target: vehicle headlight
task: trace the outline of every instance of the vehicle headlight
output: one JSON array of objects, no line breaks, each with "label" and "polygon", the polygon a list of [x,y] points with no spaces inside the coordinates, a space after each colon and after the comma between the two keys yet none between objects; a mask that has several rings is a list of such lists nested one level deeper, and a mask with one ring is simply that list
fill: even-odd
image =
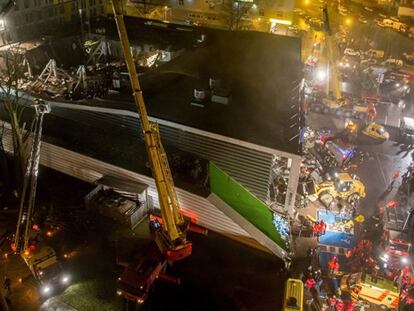
[{"label": "vehicle headlight", "polygon": [[121,296],[119,295],[122,295],[122,291],[118,290],[117,289],[117,293],[116,291],[117,295]]},{"label": "vehicle headlight", "polygon": [[42,287],[42,292],[43,294],[47,294],[50,293],[51,289],[51,287],[47,285],[46,285]]},{"label": "vehicle headlight", "polygon": [[403,264],[407,264],[408,263],[408,259],[406,257],[402,257],[401,261]]},{"label": "vehicle headlight", "polygon": [[140,304],[144,303],[144,299],[140,298],[136,300],[138,301],[137,302]]},{"label": "vehicle headlight", "polygon": [[61,281],[63,284],[67,284],[69,281],[69,276],[66,275],[62,277]]}]

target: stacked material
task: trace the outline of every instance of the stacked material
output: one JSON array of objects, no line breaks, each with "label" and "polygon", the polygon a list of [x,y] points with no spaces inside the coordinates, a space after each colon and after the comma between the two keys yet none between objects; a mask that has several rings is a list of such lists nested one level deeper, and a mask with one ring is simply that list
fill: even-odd
[{"label": "stacked material", "polygon": [[96,200],[95,205],[101,215],[108,217],[119,223],[125,224],[132,229],[146,216],[146,209],[143,203],[126,198],[115,192],[111,190],[104,190],[99,193]]}]

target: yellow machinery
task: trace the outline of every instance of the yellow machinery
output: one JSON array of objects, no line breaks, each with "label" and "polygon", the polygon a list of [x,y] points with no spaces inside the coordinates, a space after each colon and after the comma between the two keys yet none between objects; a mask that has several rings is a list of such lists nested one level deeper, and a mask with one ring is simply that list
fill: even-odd
[{"label": "yellow machinery", "polygon": [[353,300],[360,302],[368,308],[372,305],[378,306],[383,310],[396,310],[398,306],[400,290],[399,286],[395,283],[393,281],[378,277],[374,277],[370,275],[364,275],[361,273],[356,273],[343,276],[340,282],[340,288],[342,292],[349,292]]},{"label": "yellow machinery", "polygon": [[384,140],[384,141],[389,139],[389,133],[385,130],[384,126],[381,125],[374,122],[373,122],[369,124],[368,124],[366,128],[361,131],[361,133],[372,138],[379,140]]},{"label": "yellow machinery", "polygon": [[[384,140],[384,141],[389,139],[389,133],[386,131],[384,126],[374,122],[369,122],[361,131],[362,134],[377,140]],[[359,126],[355,123],[351,121],[348,121],[345,125],[345,130],[349,140],[350,137],[356,138],[358,134],[359,130]]]},{"label": "yellow machinery", "polygon": [[340,74],[337,67],[338,52],[332,35],[332,31],[330,25],[327,5],[325,5],[322,10],[323,16],[324,27],[326,47],[327,57],[326,93],[326,97],[322,101],[324,105],[330,107],[328,108],[335,109],[341,107],[344,103],[341,97],[341,87]]},{"label": "yellow machinery", "polygon": [[329,180],[315,185],[315,193],[321,202],[328,206],[336,199],[340,199],[348,201],[350,203],[357,202],[360,198],[364,198],[366,194],[364,185],[356,176],[352,176],[347,173],[339,173],[335,175],[334,180]]},{"label": "yellow machinery", "polygon": [[304,287],[304,285],[302,281],[298,279],[293,279],[289,278],[286,282],[285,288],[284,299],[283,311],[302,311],[303,309]]},{"label": "yellow machinery", "polygon": [[130,78],[131,85],[136,106],[139,113],[142,131],[153,175],[158,192],[160,209],[162,218],[162,225],[160,229],[155,231],[155,240],[162,253],[166,255],[168,261],[173,262],[189,256],[192,251],[192,246],[186,237],[186,233],[188,225],[180,212],[179,205],[171,173],[166,154],[160,140],[158,125],[149,121],[135,65],[131,51],[123,15],[122,0],[112,0],[114,15],[124,55]]}]

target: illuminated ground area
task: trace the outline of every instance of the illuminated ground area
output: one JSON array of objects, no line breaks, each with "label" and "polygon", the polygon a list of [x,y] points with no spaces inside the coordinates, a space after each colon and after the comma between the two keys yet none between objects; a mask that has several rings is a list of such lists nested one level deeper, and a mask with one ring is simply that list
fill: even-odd
[{"label": "illuminated ground area", "polygon": [[[87,194],[91,187],[78,181],[42,167],[39,188],[39,206],[43,205],[50,209],[52,203],[56,221],[60,222],[63,230],[52,237],[49,242],[54,246],[59,254],[70,253],[74,256],[64,262],[65,268],[72,275],[72,284],[64,292],[57,296],[57,300],[67,304],[79,310],[122,310],[123,306],[121,299],[116,295],[116,280],[123,268],[116,266],[116,255],[123,256],[139,250],[150,242],[148,235],[147,222],[142,223],[133,232],[97,215],[90,215],[83,211],[82,196]],[[180,286],[158,282],[148,303],[143,309],[148,310],[164,310],[168,309],[195,310],[276,310],[281,308],[281,298],[283,286],[279,272],[282,266],[280,261],[269,255],[252,249],[210,231],[209,237],[197,236],[189,236],[194,245],[193,255],[188,259],[169,268],[171,274],[181,277],[182,282]],[[6,274],[13,279],[13,289],[12,302],[16,310],[36,310],[38,306],[34,280],[30,277],[25,278],[21,284],[16,281],[23,271],[29,275],[20,261],[21,269],[12,274],[10,267],[17,266],[18,257],[1,261],[0,279]],[[1,219],[12,229],[12,215]]]}]

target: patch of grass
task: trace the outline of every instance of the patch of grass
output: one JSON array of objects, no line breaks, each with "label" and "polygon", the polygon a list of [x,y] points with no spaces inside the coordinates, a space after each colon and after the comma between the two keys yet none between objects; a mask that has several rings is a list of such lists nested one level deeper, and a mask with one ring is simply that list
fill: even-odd
[{"label": "patch of grass", "polygon": [[99,278],[87,281],[80,282],[69,287],[66,290],[59,298],[64,302],[78,310],[86,311],[93,310],[100,310],[105,311],[118,310],[122,310],[122,301],[116,295],[116,284],[115,280],[104,278]]}]

